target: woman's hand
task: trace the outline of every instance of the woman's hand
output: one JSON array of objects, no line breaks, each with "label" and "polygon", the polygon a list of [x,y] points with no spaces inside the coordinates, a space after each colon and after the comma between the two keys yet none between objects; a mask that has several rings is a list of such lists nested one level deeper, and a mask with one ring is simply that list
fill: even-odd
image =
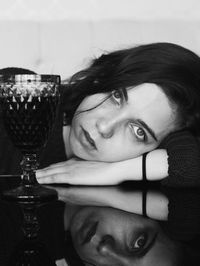
[{"label": "woman's hand", "polygon": [[64,183],[76,185],[114,185],[119,183],[125,180],[125,176],[120,170],[117,163],[111,163],[91,161],[87,161],[75,159],[70,159],[70,160],[52,165],[44,169],[36,171],[36,176],[39,183],[45,184],[54,183]]}]

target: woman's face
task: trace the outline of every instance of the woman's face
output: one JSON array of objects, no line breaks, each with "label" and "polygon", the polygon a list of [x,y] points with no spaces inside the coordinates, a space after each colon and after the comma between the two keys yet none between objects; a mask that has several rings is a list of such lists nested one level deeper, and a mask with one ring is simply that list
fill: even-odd
[{"label": "woman's face", "polygon": [[[108,162],[119,161],[134,158],[157,147],[166,135],[175,129],[175,113],[167,97],[163,92],[161,88],[154,84],[146,83],[126,91],[116,91],[108,98],[108,94],[97,94],[87,97],[82,101],[77,110],[78,114],[74,116],[69,133],[63,136],[66,144],[66,152],[83,159],[88,160],[103,161]],[[104,101],[107,96],[108,99]],[[91,108],[95,109],[89,110]]]},{"label": "woman's face", "polygon": [[121,266],[144,265],[153,266],[157,265],[162,266],[172,266],[176,257],[174,244],[165,236],[157,222],[132,213],[124,212],[116,209],[100,207],[84,207],[75,214],[72,220],[70,229],[75,248],[80,257],[87,266],[93,265],[98,266]]}]

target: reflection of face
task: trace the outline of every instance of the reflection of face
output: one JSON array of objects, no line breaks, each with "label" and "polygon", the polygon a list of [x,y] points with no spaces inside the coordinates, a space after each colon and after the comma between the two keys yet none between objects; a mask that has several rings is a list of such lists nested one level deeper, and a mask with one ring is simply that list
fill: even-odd
[{"label": "reflection of face", "polygon": [[[69,143],[67,149],[71,151],[71,154],[86,160],[107,161],[119,161],[137,157],[142,154],[156,148],[164,137],[175,128],[175,116],[167,97],[157,85],[153,84],[143,84],[132,89],[127,89],[127,100],[122,91],[112,93],[112,96],[97,107],[89,111],[82,112],[74,116],[69,134],[69,136],[64,136],[65,142]],[[96,106],[104,100],[108,94],[95,94],[84,99],[78,108],[77,112],[92,108]]]},{"label": "reflection of face", "polygon": [[121,211],[116,209],[99,207],[84,207],[77,212],[72,221],[70,229],[75,248],[77,252],[86,265],[105,266],[111,266],[144,265],[153,266],[157,265],[162,266],[171,266],[173,265],[172,261],[174,257],[174,247],[172,243],[162,232],[157,222],[151,220],[138,215]]}]

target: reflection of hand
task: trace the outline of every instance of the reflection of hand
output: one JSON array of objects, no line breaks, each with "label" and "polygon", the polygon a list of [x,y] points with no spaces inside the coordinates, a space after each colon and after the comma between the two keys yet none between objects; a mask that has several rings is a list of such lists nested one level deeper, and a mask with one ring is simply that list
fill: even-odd
[{"label": "reflection of hand", "polygon": [[127,195],[122,191],[121,191],[119,186],[111,186],[107,187],[103,186],[102,187],[96,186],[70,186],[66,187],[57,185],[56,186],[50,185],[45,187],[56,189],[55,190],[57,191],[59,200],[60,200],[68,204],[83,205],[83,206],[87,205],[92,206],[105,206],[114,207],[113,203],[117,202],[116,201],[114,197],[119,196],[119,193]]},{"label": "reflection of hand", "polygon": [[119,183],[123,181],[124,176],[118,168],[116,163],[110,163],[90,161],[86,161],[75,159],[70,159],[70,160],[52,165],[44,169],[37,171],[36,176],[39,183],[47,184],[52,183],[64,183],[78,185],[114,185]]},{"label": "reflection of hand", "polygon": [[142,205],[143,197],[143,193],[146,193],[146,211],[149,218],[160,220],[166,220],[168,215],[168,199],[164,194],[159,191],[150,190],[146,192],[142,190],[130,190],[121,189],[120,186],[98,187],[95,186],[91,187],[69,186],[70,187],[48,186],[51,188],[53,188],[58,192],[59,200],[61,200],[68,204],[80,205],[87,206],[100,206],[116,208],[125,211],[142,215],[143,213]]}]

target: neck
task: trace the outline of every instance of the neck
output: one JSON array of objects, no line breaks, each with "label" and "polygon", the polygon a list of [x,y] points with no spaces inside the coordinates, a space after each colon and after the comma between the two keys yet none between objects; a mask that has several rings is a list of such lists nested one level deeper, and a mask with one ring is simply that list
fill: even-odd
[{"label": "neck", "polygon": [[73,155],[71,149],[69,142],[70,131],[71,127],[70,125],[66,125],[68,126],[63,126],[63,139],[65,147],[65,151],[67,158],[68,159],[72,158]]}]

